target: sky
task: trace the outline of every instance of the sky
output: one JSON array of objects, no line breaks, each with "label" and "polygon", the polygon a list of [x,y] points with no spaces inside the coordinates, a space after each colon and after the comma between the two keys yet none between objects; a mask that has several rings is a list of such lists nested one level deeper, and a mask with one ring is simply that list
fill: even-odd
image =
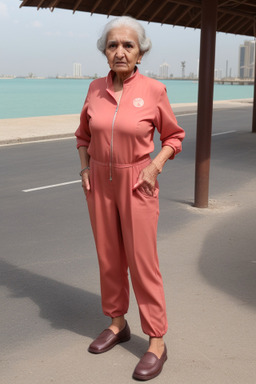
[{"label": "sky", "polygon": [[[105,76],[108,71],[108,67],[105,56],[97,50],[96,43],[106,23],[111,19],[106,16],[81,12],[72,13],[72,11],[56,9],[52,12],[48,9],[40,9],[27,7],[19,8],[21,0],[0,0],[0,75],[26,76],[31,73],[37,76],[46,76],[50,77],[72,75],[74,61],[82,64],[82,75],[95,76]],[[200,30],[159,24],[142,22],[147,34],[152,39],[152,50],[144,56],[139,70],[144,74],[149,71],[159,75],[159,67],[164,61],[169,64],[169,73],[176,77],[182,77],[181,62],[185,60],[185,77],[192,73],[197,74],[200,42]],[[226,73],[226,65],[228,61],[228,72],[233,76],[237,76],[238,66],[239,47],[244,41],[254,39],[246,36],[217,33],[216,44],[215,68],[221,70],[224,77]]]}]

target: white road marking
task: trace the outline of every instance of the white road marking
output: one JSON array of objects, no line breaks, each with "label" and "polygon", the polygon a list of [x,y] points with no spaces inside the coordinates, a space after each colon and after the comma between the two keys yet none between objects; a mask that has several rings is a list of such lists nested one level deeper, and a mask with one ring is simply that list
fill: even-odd
[{"label": "white road marking", "polygon": [[[41,190],[54,188],[67,185],[78,183],[81,183],[81,180],[77,180],[73,181],[63,183],[57,184],[56,184],[34,188],[23,190],[21,191],[26,193],[28,192],[32,192]],[[221,135],[228,134],[236,132],[235,130],[231,130],[233,131],[229,131],[212,134],[212,136],[216,136]],[[185,115],[180,115],[183,116]]]},{"label": "white road marking", "polygon": [[234,130],[230,131],[223,132],[212,134],[212,136],[216,136],[221,135],[228,134],[236,132],[236,130]]},{"label": "white road marking", "polygon": [[[233,133],[238,131],[234,130],[231,130],[233,131],[229,131],[218,133],[213,134],[210,136],[216,136],[221,135]],[[197,113],[191,113],[187,114],[175,115],[176,119],[178,117],[186,116],[197,115]]]},{"label": "white road marking", "polygon": [[34,188],[23,190],[21,191],[26,193],[28,192],[32,192],[41,190],[54,188],[66,185],[68,185],[76,183],[81,183],[81,180],[76,180],[74,181],[66,182],[58,184],[56,184]]},{"label": "white road marking", "polygon": [[193,112],[195,113],[180,114],[181,115],[175,114],[176,119],[178,117],[188,116],[197,115],[197,112]]}]

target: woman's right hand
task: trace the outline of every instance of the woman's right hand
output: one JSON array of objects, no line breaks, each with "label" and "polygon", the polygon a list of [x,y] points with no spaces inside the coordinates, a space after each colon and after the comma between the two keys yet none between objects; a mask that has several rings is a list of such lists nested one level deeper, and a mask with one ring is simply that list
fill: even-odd
[{"label": "woman's right hand", "polygon": [[89,164],[90,166],[90,157],[87,151],[87,147],[84,146],[80,146],[78,149],[81,165],[81,169],[80,175],[82,179],[82,185],[85,195],[86,195],[89,190],[90,192],[91,187],[90,186],[90,169]]},{"label": "woman's right hand", "polygon": [[82,186],[84,190],[85,196],[89,190],[90,192],[91,187],[90,186],[90,171],[89,169],[85,171],[82,174]]}]

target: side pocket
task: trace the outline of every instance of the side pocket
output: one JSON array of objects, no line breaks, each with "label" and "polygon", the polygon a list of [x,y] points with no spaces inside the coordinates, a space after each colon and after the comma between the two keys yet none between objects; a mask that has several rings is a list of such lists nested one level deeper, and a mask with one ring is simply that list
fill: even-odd
[{"label": "side pocket", "polygon": [[[135,165],[133,168],[133,185],[135,185],[138,179],[140,173],[145,167],[151,163],[151,159],[148,160],[148,161],[141,163],[143,164]],[[133,193],[137,193],[137,194],[149,199],[153,199],[158,198],[159,194],[159,184],[157,179],[156,181],[154,194],[153,195],[149,195],[145,192],[137,188],[134,191],[133,189]]]},{"label": "side pocket", "polygon": [[138,188],[134,190],[134,193],[137,193],[147,198],[152,199],[158,198],[159,194],[159,188],[158,181],[156,181],[156,183],[155,190],[153,195],[149,195],[145,192],[141,190]]}]

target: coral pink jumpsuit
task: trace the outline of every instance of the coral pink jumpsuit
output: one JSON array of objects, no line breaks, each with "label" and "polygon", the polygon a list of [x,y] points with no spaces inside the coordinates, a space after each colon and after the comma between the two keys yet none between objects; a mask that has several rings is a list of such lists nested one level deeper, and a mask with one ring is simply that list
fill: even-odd
[{"label": "coral pink jumpsuit", "polygon": [[142,330],[151,337],[161,337],[167,332],[166,309],[162,279],[159,269],[157,250],[157,225],[159,213],[158,188],[157,182],[154,197],[133,189],[140,173],[151,161],[149,155],[154,149],[153,137],[156,126],[163,145],[171,146],[174,150],[173,158],[181,149],[181,142],[185,135],[183,130],[178,126],[167,96],[165,86],[159,82],[141,75],[137,69],[133,76],[124,81],[122,94],[119,104],[114,97],[113,78],[114,73],[110,71],[107,77],[94,80],[91,84],[81,113],[80,124],[75,134],[77,138],[77,147],[86,146],[90,157],[90,176],[91,190],[87,192],[87,203],[99,260],[102,304],[104,314],[112,318],[123,315],[128,312],[129,299],[128,269],[139,308]]}]

